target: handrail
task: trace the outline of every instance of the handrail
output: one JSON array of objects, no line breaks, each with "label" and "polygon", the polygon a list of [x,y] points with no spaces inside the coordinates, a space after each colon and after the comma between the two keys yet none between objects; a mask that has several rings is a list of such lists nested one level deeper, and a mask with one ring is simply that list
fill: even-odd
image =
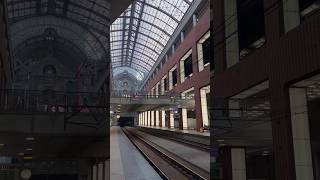
[{"label": "handrail", "polygon": [[105,107],[109,106],[107,101],[107,97],[105,93],[79,92],[75,92],[47,91],[12,89],[0,89],[0,111],[3,112],[87,112],[104,111]]}]

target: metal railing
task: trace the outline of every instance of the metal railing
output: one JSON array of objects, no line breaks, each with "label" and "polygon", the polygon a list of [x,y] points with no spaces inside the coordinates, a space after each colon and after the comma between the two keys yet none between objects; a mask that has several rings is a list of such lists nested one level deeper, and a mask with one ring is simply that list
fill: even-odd
[{"label": "metal railing", "polygon": [[100,93],[82,92],[64,92],[48,90],[44,91],[22,90],[2,89],[0,93],[2,96],[0,107],[0,112],[83,112],[102,111],[109,106],[107,94]]},{"label": "metal railing", "polygon": [[182,96],[182,94],[180,93],[173,92],[162,94],[164,95],[159,94],[151,95],[144,91],[112,91],[111,93],[111,97],[116,98],[122,98],[135,99],[133,98],[140,99],[166,99],[183,100],[191,100],[195,98],[192,96]]}]

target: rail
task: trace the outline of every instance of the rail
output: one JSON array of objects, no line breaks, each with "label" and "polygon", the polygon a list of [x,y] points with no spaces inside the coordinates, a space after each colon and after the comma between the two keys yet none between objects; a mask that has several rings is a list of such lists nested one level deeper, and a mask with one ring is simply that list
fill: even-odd
[{"label": "rail", "polygon": [[147,159],[153,166],[162,177],[164,179],[174,179],[185,180],[192,179],[201,180],[210,179],[210,173],[187,161],[186,161],[174,154],[161,147],[139,135],[138,135],[130,130],[123,128],[124,132],[133,143]]}]

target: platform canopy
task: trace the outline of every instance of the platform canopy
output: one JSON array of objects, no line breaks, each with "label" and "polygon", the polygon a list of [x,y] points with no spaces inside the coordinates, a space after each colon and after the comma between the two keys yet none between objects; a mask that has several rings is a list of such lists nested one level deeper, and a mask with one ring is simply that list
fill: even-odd
[{"label": "platform canopy", "polygon": [[141,82],[151,70],[153,66],[180,22],[189,8],[192,4],[194,0],[135,0],[121,15],[111,26],[111,53],[113,73],[114,76],[122,73],[130,73],[136,77]]}]

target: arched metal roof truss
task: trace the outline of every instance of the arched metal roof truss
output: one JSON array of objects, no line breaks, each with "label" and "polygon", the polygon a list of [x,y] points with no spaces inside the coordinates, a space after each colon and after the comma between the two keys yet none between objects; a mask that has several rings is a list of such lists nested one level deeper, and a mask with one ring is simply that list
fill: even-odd
[{"label": "arched metal roof truss", "polygon": [[138,72],[133,74],[139,74],[139,80],[142,80],[150,71],[172,35],[185,14],[194,0],[137,0],[132,3],[111,26],[110,30],[111,36],[111,50],[112,66],[118,74],[120,70],[126,69],[121,67],[130,68]]}]

